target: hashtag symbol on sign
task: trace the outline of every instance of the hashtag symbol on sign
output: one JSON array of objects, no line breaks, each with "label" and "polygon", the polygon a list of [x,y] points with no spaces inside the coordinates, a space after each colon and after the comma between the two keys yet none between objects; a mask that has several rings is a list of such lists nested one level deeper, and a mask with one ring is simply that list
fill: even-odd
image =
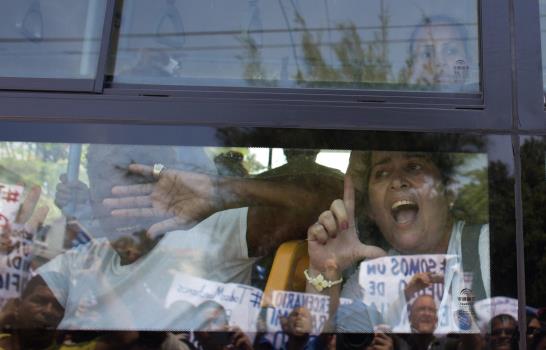
[{"label": "hashtag symbol on sign", "polygon": [[255,293],[251,293],[251,298],[250,302],[252,305],[252,306],[256,308],[259,307],[261,301],[262,293],[253,292]]},{"label": "hashtag symbol on sign", "polygon": [[20,193],[16,191],[10,190],[9,189],[5,195],[4,195],[3,199],[7,202],[17,202],[19,198]]}]

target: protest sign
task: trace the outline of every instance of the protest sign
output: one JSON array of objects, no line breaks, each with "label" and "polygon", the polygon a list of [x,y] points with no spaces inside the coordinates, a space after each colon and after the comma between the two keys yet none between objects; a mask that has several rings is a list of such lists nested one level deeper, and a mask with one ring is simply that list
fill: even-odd
[{"label": "protest sign", "polygon": [[267,328],[268,332],[273,332],[282,331],[281,322],[281,318],[287,318],[295,308],[302,307],[306,308],[311,317],[312,327],[311,334],[320,334],[328,318],[329,304],[330,304],[329,297],[324,295],[285,291],[273,291],[272,296],[272,303],[267,312]]},{"label": "protest sign", "polygon": [[[272,345],[274,349],[282,348],[288,340],[289,334],[283,331],[281,324],[281,318],[286,317],[297,307],[305,307],[309,312],[311,319],[311,324],[310,339],[320,334],[329,320],[330,296],[288,291],[273,291],[271,300],[268,304],[265,323],[267,332],[264,336]],[[348,305],[352,303],[352,299],[340,298],[340,305]]]},{"label": "protest sign", "polygon": [[262,291],[256,288],[250,286],[232,283],[223,283],[211,281],[181,273],[176,273],[172,284],[167,294],[165,305],[167,308],[177,301],[184,301],[189,303],[196,307],[206,301],[213,301],[223,306],[226,312],[229,316],[229,326],[239,326],[244,332],[255,332],[262,299]]},{"label": "protest sign", "polygon": [[16,225],[14,222],[22,200],[23,187],[16,185],[9,185],[0,183],[0,233],[6,242],[10,242],[8,247],[4,247],[0,253],[0,306],[3,306],[7,299],[19,297],[26,282],[30,277],[31,246],[33,238],[31,233],[26,232]]},{"label": "protest sign", "polygon": [[22,198],[23,187],[16,185],[9,185],[0,183],[0,233],[4,233],[10,228],[14,221],[20,206]]},{"label": "protest sign", "polygon": [[[363,302],[368,305],[375,306],[395,332],[409,332],[410,330],[407,313],[407,305],[403,302],[402,293],[414,275],[420,273],[429,273],[444,281],[451,280],[458,264],[452,264],[456,259],[455,255],[430,254],[426,255],[419,255],[391,256],[365,261],[360,265],[359,278],[359,283],[364,292]],[[449,289],[444,287],[444,282],[432,284],[428,287],[418,292],[409,303],[419,295],[427,294],[433,296],[438,307],[438,332],[443,326],[448,327],[451,322],[450,307],[446,301],[452,299],[443,293],[449,293]]]}]

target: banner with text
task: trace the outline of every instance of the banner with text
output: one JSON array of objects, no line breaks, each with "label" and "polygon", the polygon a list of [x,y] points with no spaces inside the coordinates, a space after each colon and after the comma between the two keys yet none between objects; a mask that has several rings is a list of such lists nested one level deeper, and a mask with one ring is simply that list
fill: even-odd
[{"label": "banner with text", "polygon": [[15,224],[15,219],[21,204],[24,187],[17,185],[0,184],[0,280],[0,306],[3,306],[7,299],[19,297],[27,281],[30,277],[30,272],[31,250],[33,237],[31,233],[26,232],[23,228]]},{"label": "banner with text", "polygon": [[429,255],[405,255],[384,257],[362,262],[360,266],[359,277],[359,284],[363,289],[364,303],[376,307],[393,330],[399,332],[406,332],[410,331],[407,313],[407,306],[402,295],[413,277],[421,273],[426,274],[434,282],[429,285],[414,295],[410,303],[419,295],[427,294],[433,296],[440,309],[438,313],[439,325],[448,324],[450,317],[448,307],[440,307],[444,294],[444,278],[446,274],[446,267],[452,259],[456,259],[456,255],[431,254]]},{"label": "banner with text", "polygon": [[187,302],[197,307],[204,302],[211,301],[215,302],[221,305],[229,317],[229,326],[239,326],[244,332],[255,332],[262,299],[262,291],[256,288],[250,286],[232,283],[223,283],[211,281],[181,273],[177,273],[167,295],[165,306],[167,309],[175,302],[180,301]]},{"label": "banner with text", "polygon": [[315,335],[320,334],[328,318],[328,313],[330,301],[328,296],[316,294],[284,291],[273,291],[272,298],[272,305],[268,308],[267,317],[267,332],[273,332],[282,331],[281,318],[288,318],[290,314],[297,308],[303,307],[307,311],[298,312],[298,317],[303,318],[309,317],[309,320],[304,320],[305,323],[310,322],[311,327],[310,332]]}]

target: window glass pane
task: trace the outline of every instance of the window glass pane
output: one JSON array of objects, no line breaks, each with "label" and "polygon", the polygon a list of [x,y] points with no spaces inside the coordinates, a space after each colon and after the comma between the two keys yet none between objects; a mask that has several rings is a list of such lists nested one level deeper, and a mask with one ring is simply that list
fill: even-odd
[{"label": "window glass pane", "polygon": [[[415,346],[416,342],[434,340],[467,349],[481,341],[500,342],[503,334],[515,335],[512,321],[517,315],[515,256],[505,252],[514,245],[513,205],[513,185],[511,156],[502,152],[510,137],[491,139],[473,136],[356,132],[284,131],[286,144],[308,140],[308,147],[256,148],[257,141],[272,140],[268,130],[218,130],[218,138],[229,137],[226,146],[166,146],[0,142],[0,239],[0,294],[4,316],[14,307],[12,298],[20,298],[18,317],[0,319],[10,329],[52,327],[66,330],[139,331],[131,333],[66,333],[74,343],[91,336],[98,342],[112,339],[156,344],[181,338],[204,347],[233,343],[234,337],[255,347],[279,348],[299,342],[313,346],[336,341],[345,348],[375,340]],[[325,134],[347,143],[347,147],[316,147]],[[500,315],[507,324],[504,334],[491,319]],[[143,332],[167,330],[178,333],[157,333]]]},{"label": "window glass pane", "polygon": [[546,72],[545,68],[546,56],[546,1],[544,0],[539,0],[540,16],[541,37],[542,59],[542,61],[543,83],[545,87],[545,92],[546,90]]},{"label": "window glass pane", "polygon": [[186,0],[153,2],[138,0],[124,1],[115,62],[114,81],[124,83],[277,87],[397,89],[427,91],[479,92],[478,4],[476,0],[466,0],[457,2],[420,0],[416,1],[382,0],[367,1],[343,0],[290,0],[268,1],[253,0],[223,1],[190,1]]},{"label": "window glass pane", "polygon": [[522,170],[522,187],[524,218],[526,284],[527,318],[527,344],[539,348],[546,343],[546,319],[545,290],[546,286],[543,281],[546,274],[546,266],[544,260],[544,249],[539,246],[544,247],[546,236],[546,227],[543,213],[546,202],[546,165],[545,158],[546,148],[545,138],[539,137],[521,137]]},{"label": "window glass pane", "polygon": [[0,77],[49,78],[94,78],[97,68],[101,37],[106,5],[106,0],[51,0],[45,1],[35,0],[8,1],[2,4],[0,27]]}]

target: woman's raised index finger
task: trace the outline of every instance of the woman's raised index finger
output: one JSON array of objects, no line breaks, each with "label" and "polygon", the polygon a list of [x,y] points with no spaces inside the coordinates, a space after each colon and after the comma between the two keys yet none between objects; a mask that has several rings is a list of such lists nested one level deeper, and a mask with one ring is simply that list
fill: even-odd
[{"label": "woman's raised index finger", "polygon": [[349,227],[355,227],[354,213],[355,215],[355,191],[353,183],[351,177],[347,174],[344,179],[344,194],[343,199],[347,213]]}]

